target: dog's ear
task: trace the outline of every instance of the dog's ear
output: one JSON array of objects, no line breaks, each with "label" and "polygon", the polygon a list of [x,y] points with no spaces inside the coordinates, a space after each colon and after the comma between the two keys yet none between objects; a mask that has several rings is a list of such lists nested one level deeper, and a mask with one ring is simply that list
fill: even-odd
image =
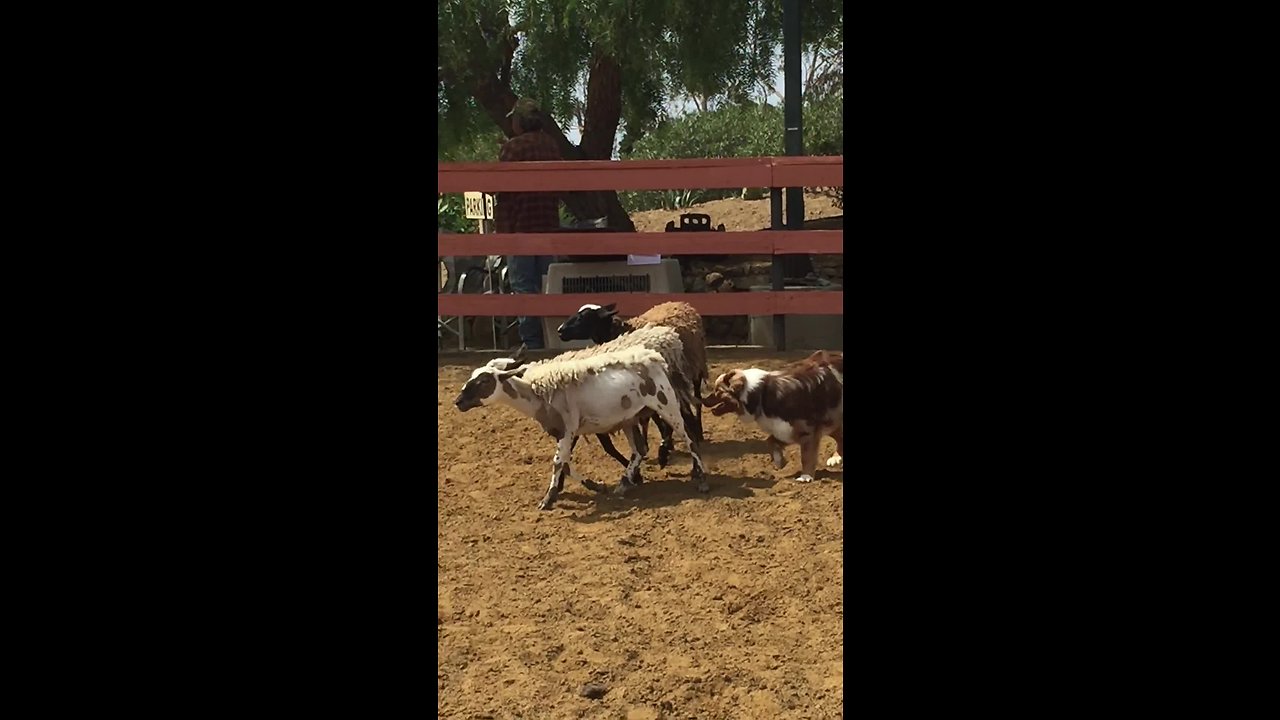
[{"label": "dog's ear", "polygon": [[712,389],[703,399],[703,407],[715,407],[723,404],[727,400],[732,400],[732,393],[726,384],[723,383],[724,375],[715,379],[717,384],[713,384]]},{"label": "dog's ear", "polygon": [[721,374],[717,378],[713,387],[724,389],[726,391],[731,391],[738,378],[742,378],[745,383],[744,375],[738,370],[734,369]]},{"label": "dog's ear", "polygon": [[736,400],[741,394],[747,387],[747,378],[745,374],[735,370],[729,373],[725,378],[725,382]]},{"label": "dog's ear", "polygon": [[742,406],[738,399],[732,394],[730,390],[724,387],[719,387],[714,390],[712,394],[704,398],[703,403],[715,416],[719,416],[731,413],[739,413]]},{"label": "dog's ear", "polygon": [[522,343],[511,358],[515,362],[511,365],[518,365],[522,363],[526,357],[527,345]]}]

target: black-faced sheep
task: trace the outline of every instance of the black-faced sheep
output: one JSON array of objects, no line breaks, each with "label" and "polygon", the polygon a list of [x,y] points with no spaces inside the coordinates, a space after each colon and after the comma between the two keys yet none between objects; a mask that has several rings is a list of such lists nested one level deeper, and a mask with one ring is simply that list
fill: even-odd
[{"label": "black-faced sheep", "polygon": [[[701,317],[691,305],[681,302],[668,302],[660,304],[637,316],[626,320],[617,317],[614,303],[604,306],[585,304],[558,328],[559,337],[565,341],[587,339],[599,344],[614,342],[638,329],[651,325],[670,327],[676,331],[682,343],[683,353],[677,364],[682,374],[689,378],[692,385],[695,409],[695,421],[691,426],[692,435],[701,441],[703,437],[701,424],[702,386],[709,378],[706,356],[705,331]],[[665,466],[671,447],[669,435],[664,432],[662,445],[659,450],[659,464]],[[659,424],[660,433],[665,430]]]},{"label": "black-faced sheep", "polygon": [[[633,483],[647,448],[638,424],[646,415],[663,419],[672,429],[675,439],[688,443],[693,462],[692,479],[702,493],[708,491],[703,463],[697,451],[697,442],[687,434],[677,391],[670,379],[666,362],[660,353],[639,345],[572,359],[554,359],[503,370],[487,364],[474,371],[454,402],[460,411],[503,402],[537,421],[557,442],[550,485],[539,507],[550,510],[570,473],[570,458],[576,437],[583,434],[605,434],[625,429],[633,452],[617,491],[620,495]],[[599,484],[579,478],[585,487],[597,492],[604,490]]]}]

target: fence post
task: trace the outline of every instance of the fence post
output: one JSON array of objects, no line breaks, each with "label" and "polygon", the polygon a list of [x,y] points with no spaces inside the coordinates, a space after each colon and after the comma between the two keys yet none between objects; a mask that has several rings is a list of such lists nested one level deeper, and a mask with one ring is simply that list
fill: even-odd
[{"label": "fence post", "polygon": [[[782,196],[782,189],[773,186],[770,190],[771,208],[771,230],[783,230],[782,213],[783,209]],[[785,287],[784,265],[780,262],[780,256],[775,254],[771,256],[771,271],[772,291],[781,292]],[[781,351],[786,349],[786,339],[785,316],[775,312],[773,319],[773,337],[775,345],[775,349]]]},{"label": "fence post", "polygon": [[[782,13],[784,62],[784,140],[786,156],[803,156],[803,126],[801,36],[802,3],[798,0],[782,0]],[[787,225],[789,229],[800,230],[804,228],[804,204],[803,187],[788,187],[786,191],[786,205]],[[799,262],[787,262],[786,266],[800,268]],[[803,275],[805,271],[795,275]]]}]

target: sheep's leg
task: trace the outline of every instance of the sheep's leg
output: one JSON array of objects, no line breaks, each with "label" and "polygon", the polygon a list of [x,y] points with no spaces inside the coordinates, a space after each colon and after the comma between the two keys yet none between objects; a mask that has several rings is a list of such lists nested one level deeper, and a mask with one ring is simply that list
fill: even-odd
[{"label": "sheep's leg", "polygon": [[647,453],[647,439],[642,429],[637,424],[627,428],[627,436],[632,449],[632,457],[626,471],[622,477],[616,491],[617,495],[621,496],[625,494],[627,488],[638,483],[637,479],[639,475],[641,462]]},{"label": "sheep's leg", "polygon": [[[701,420],[701,401],[699,387],[699,382],[695,381],[692,388],[685,382],[682,375],[677,374],[667,377],[676,391],[676,399],[682,409],[682,416],[684,420],[687,434],[701,444],[703,438]],[[660,452],[660,463],[663,456],[661,451],[665,449],[667,457],[674,448],[674,442],[671,438],[669,427],[664,434],[664,445]],[[697,414],[684,412],[685,407],[697,407]]]},{"label": "sheep's leg", "polygon": [[[665,467],[669,462],[670,452],[673,450],[674,446],[670,439],[670,428],[660,419],[655,417],[654,422],[658,429],[660,435],[663,439],[659,447],[658,460],[660,467]],[[646,418],[640,424],[641,432],[646,438],[647,445],[648,419]]]},{"label": "sheep's leg", "polygon": [[573,475],[569,475],[579,481],[587,489],[597,493],[605,492],[607,489],[605,485],[589,479],[580,477]]},{"label": "sheep's leg", "polygon": [[602,447],[607,454],[619,462],[624,468],[628,466],[629,460],[625,457],[617,450],[608,434],[597,434],[596,436]]},{"label": "sheep's leg", "polygon": [[[603,485],[591,480],[582,478],[575,476],[570,472],[566,470],[566,476],[575,478],[586,488],[595,492],[602,492],[606,489]],[[580,436],[574,436],[570,446],[570,452],[575,447]],[[606,451],[612,449],[611,445]],[[616,449],[612,451],[616,454]]]},{"label": "sheep's leg", "polygon": [[658,414],[672,429],[673,439],[688,444],[694,465],[691,475],[691,480],[697,482],[697,487],[700,492],[709,492],[709,486],[705,478],[705,467],[697,450],[698,443],[689,436],[685,428],[684,415],[692,415],[691,411],[683,408],[674,399],[674,390],[667,402],[661,402],[655,397],[649,396],[645,399]]},{"label": "sheep's leg", "polygon": [[553,469],[549,488],[546,495],[538,505],[539,509],[550,510],[564,485],[564,478],[569,474],[570,468],[569,460],[577,436],[566,435],[558,441],[556,454],[553,459]]},{"label": "sheep's leg", "polygon": [[693,409],[684,402],[677,402],[678,408],[687,436],[698,443],[702,443],[700,427]]},{"label": "sheep's leg", "polygon": [[632,449],[631,464],[634,468],[629,467],[632,484],[641,484],[641,479],[640,463],[647,454],[649,448],[647,434],[638,427],[633,425],[628,431],[627,437]]},{"label": "sheep's leg", "polygon": [[674,448],[674,442],[672,439],[672,428],[660,418],[655,418],[654,421],[662,438],[658,454],[658,462],[660,467],[666,467],[669,462],[670,454]]}]

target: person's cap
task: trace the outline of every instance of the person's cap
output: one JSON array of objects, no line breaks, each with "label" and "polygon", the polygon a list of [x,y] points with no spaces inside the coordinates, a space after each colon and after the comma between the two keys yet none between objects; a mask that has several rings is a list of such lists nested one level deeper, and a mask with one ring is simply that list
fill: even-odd
[{"label": "person's cap", "polygon": [[541,112],[538,106],[533,100],[527,98],[522,98],[517,101],[512,109],[507,115],[507,117],[515,116],[521,118],[528,118],[536,115]]}]

